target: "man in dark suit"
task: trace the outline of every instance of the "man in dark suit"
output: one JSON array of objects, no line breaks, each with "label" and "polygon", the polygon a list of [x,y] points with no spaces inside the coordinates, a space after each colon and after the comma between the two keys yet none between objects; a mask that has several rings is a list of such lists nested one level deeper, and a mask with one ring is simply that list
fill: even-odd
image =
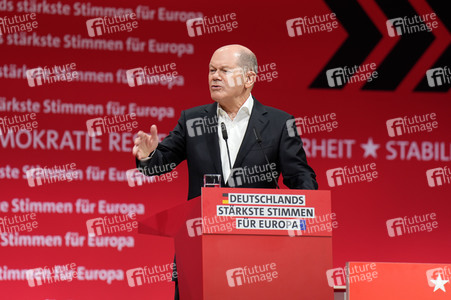
[{"label": "man in dark suit", "polygon": [[317,189],[316,175],[307,162],[301,139],[294,128],[294,117],[278,109],[262,105],[250,94],[256,80],[258,67],[256,57],[248,48],[238,45],[227,45],[215,51],[211,59],[209,69],[209,88],[213,103],[183,111],[175,129],[159,144],[156,125],[151,126],[150,135],[139,130],[133,151],[139,170],[148,175],[157,175],[171,171],[171,168],[186,159],[188,164],[189,180],[188,200],[200,196],[203,183],[204,174],[221,174],[222,186],[250,188],[275,188],[280,174],[282,174],[284,184],[292,189]]}]

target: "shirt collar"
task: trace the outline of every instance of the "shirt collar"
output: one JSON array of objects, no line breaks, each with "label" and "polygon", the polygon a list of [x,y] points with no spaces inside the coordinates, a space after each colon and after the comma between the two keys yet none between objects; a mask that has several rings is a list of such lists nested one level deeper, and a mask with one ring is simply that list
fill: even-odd
[{"label": "shirt collar", "polygon": [[[237,116],[244,113],[250,116],[251,115],[254,103],[254,100],[251,94],[250,94],[246,101],[243,104],[240,108],[237,114]],[[217,116],[221,116],[223,114],[227,114],[220,106],[218,102],[217,111]]]}]

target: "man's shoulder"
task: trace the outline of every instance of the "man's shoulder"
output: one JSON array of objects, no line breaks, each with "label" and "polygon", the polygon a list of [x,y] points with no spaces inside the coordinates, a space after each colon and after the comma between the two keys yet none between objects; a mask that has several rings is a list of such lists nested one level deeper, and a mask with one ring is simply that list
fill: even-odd
[{"label": "man's shoulder", "polygon": [[216,102],[208,104],[207,104],[194,107],[184,110],[184,115],[185,113],[186,118],[193,118],[198,117],[213,110],[215,110],[216,106]]},{"label": "man's shoulder", "polygon": [[279,120],[285,120],[289,119],[293,117],[292,115],[280,109],[275,108],[270,106],[265,106],[267,105],[260,104],[263,111],[267,112],[269,118],[271,118]]}]

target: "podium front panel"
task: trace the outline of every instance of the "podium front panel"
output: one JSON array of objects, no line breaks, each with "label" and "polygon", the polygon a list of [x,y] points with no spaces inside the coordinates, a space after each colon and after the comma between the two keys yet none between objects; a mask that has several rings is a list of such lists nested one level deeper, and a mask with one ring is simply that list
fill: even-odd
[{"label": "podium front panel", "polygon": [[218,236],[206,235],[203,239],[203,253],[204,299],[219,300],[245,300],[254,299],[265,300],[284,299],[329,300],[333,299],[333,288],[329,287],[326,275],[326,271],[332,267],[332,242],[330,237],[294,237],[250,235],[222,235],[219,239]]}]

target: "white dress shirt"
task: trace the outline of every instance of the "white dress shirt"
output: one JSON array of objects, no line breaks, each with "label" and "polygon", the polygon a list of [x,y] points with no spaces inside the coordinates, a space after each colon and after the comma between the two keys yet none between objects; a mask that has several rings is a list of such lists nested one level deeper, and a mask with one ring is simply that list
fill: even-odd
[{"label": "white dress shirt", "polygon": [[227,150],[225,141],[222,136],[221,123],[225,123],[228,135],[228,143],[232,168],[234,164],[246,131],[248,125],[254,102],[251,94],[249,97],[241,107],[233,120],[229,116],[218,104],[217,112],[218,120],[218,132],[220,151],[222,167],[224,182],[227,182],[231,171],[229,165]]}]

